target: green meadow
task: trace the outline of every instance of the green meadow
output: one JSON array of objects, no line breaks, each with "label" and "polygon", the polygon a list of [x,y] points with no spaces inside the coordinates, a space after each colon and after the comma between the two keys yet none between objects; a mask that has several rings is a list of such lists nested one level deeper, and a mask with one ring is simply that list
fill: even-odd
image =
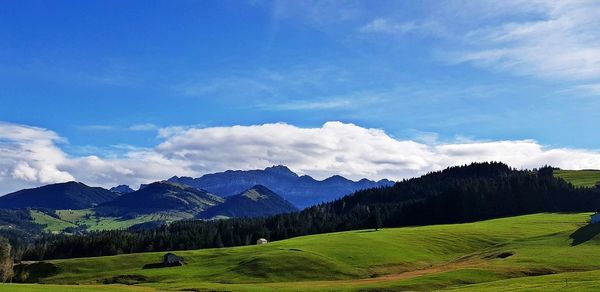
[{"label": "green meadow", "polygon": [[596,182],[600,181],[600,170],[554,170],[553,174],[557,177],[562,178],[576,186],[580,186],[591,187],[595,186]]},{"label": "green meadow", "polygon": [[107,217],[97,216],[93,210],[86,209],[82,210],[55,210],[57,218],[36,210],[29,211],[35,223],[45,225],[45,230],[54,233],[61,233],[65,228],[72,227],[78,227],[93,231],[124,229],[134,225],[146,222],[159,220],[169,222],[185,219],[190,219],[192,215],[182,212],[167,212],[141,215],[131,218]]},{"label": "green meadow", "polygon": [[352,291],[376,289],[395,290],[419,290],[470,289],[474,291],[496,291],[500,289],[553,289],[565,286],[575,289],[592,289],[600,284],[597,277],[600,273],[600,239],[595,237],[600,231],[600,226],[587,225],[590,213],[572,214],[537,214],[462,224],[382,229],[378,231],[364,230],[306,236],[270,243],[266,245],[184,251],[175,251],[177,255],[185,258],[185,265],[178,267],[154,268],[164,253],[144,253],[92,258],[86,258],[48,261],[37,265],[43,265],[43,269],[30,267],[30,272],[40,284],[16,284],[0,286],[0,290],[13,291],[40,291],[78,289],[89,291],[106,289],[140,291],[159,290],[276,291]]}]

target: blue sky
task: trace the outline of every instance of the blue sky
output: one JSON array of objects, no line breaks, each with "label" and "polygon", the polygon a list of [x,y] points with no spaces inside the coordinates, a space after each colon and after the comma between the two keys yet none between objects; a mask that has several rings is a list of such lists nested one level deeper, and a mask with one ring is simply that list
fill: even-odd
[{"label": "blue sky", "polygon": [[[429,147],[447,144],[531,140],[544,149],[574,149],[595,155],[600,143],[597,133],[600,114],[600,26],[598,1],[553,2],[549,1],[254,1],[0,1],[0,122],[51,133],[50,142],[68,160],[89,157],[116,159],[133,156],[140,149],[158,149],[177,133],[192,130],[285,123],[300,129],[323,129],[326,122],[337,121],[363,129],[380,129],[391,139],[420,142]],[[298,164],[300,172],[331,175],[337,168]],[[283,160],[268,155],[259,162],[231,166],[243,169]],[[369,173],[349,172],[348,176],[390,177],[389,171]],[[206,163],[200,160],[193,175],[226,167],[204,167]],[[442,162],[395,177],[402,177],[450,164]],[[6,129],[4,139],[18,144]],[[145,175],[134,182],[155,177]],[[57,166],[64,173],[67,166]],[[38,177],[32,183],[44,182]]]}]

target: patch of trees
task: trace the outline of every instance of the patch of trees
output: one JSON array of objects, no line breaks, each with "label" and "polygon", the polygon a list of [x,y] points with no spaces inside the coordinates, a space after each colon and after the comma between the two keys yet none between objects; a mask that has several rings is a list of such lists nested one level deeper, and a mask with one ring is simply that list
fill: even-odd
[{"label": "patch of trees", "polygon": [[31,244],[38,235],[45,233],[43,229],[45,226],[32,222],[33,218],[31,217],[30,210],[26,209],[0,209],[0,229],[0,237],[5,238],[13,248],[9,250],[14,258],[20,258],[26,247]]},{"label": "patch of trees", "polygon": [[552,175],[552,169],[548,167],[533,171],[511,169],[507,165],[499,163],[477,163],[467,166],[453,167],[417,178],[405,180],[389,187],[364,190],[328,203],[317,205],[298,212],[261,218],[206,221],[180,221],[154,229],[107,231],[75,236],[57,235],[46,235],[28,248],[23,257],[30,260],[112,255],[126,253],[191,249],[246,245],[252,244],[259,238],[265,238],[270,241],[311,234],[371,228],[468,222],[500,217],[542,212],[573,212],[596,211],[600,205],[600,190],[588,188],[578,188]]},{"label": "patch of trees", "polygon": [[7,239],[0,237],[0,281],[4,283],[12,279],[13,275],[13,260],[11,254],[11,246]]}]

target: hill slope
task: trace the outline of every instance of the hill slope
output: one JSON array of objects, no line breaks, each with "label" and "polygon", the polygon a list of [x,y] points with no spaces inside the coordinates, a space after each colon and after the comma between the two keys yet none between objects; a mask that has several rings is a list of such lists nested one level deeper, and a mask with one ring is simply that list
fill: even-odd
[{"label": "hill slope", "polygon": [[376,187],[389,186],[394,183],[388,180],[381,180],[377,182],[365,179],[358,181],[352,181],[339,176],[334,176],[324,180],[320,181],[306,175],[300,177],[285,166],[280,165],[278,166],[268,167],[263,170],[235,171],[230,170],[223,172],[205,175],[199,178],[183,177],[171,177],[169,181],[183,184],[206,190],[212,193],[225,197],[236,195],[256,185],[263,185],[291,202],[296,206],[302,208],[323,202],[334,200],[342,196],[350,194],[358,190]]},{"label": "hill slope", "polygon": [[[186,264],[180,267],[143,269],[145,265],[160,262],[163,253],[145,253],[103,257],[48,261],[47,266],[56,268],[56,273],[41,277],[40,282],[51,284],[71,283],[84,284],[119,281],[119,279],[132,279],[143,287],[162,289],[188,290],[269,291],[294,291],[300,289],[304,291],[335,291],[379,289],[428,291],[447,288],[456,288],[468,284],[482,283],[472,288],[502,287],[494,282],[505,279],[515,287],[520,283],[528,283],[532,275],[560,274],[562,280],[572,278],[586,279],[586,285],[599,279],[600,269],[600,226],[585,227],[589,213],[576,214],[538,214],[463,224],[383,229],[379,231],[363,230],[308,236],[270,243],[266,245],[174,252],[185,259]],[[573,271],[599,271],[574,276]],[[542,289],[545,282],[533,279]]]},{"label": "hill slope", "polygon": [[48,185],[36,188],[22,190],[0,197],[0,208],[37,208],[60,209],[82,209],[89,208],[114,199],[119,195],[108,190],[97,187],[91,187],[79,182],[67,182]]},{"label": "hill slope", "polygon": [[592,187],[595,186],[596,182],[600,181],[600,170],[563,170],[559,169],[552,172],[557,177],[562,178],[576,186]]},{"label": "hill slope", "polygon": [[150,184],[146,187],[137,191],[125,194],[112,201],[104,203],[96,208],[97,214],[119,216],[155,213],[165,211],[178,211],[187,212],[195,214],[215,205],[222,203],[223,199],[205,191],[196,189],[191,187],[163,181]]},{"label": "hill slope", "polygon": [[261,185],[257,185],[237,195],[233,196],[227,197],[225,203],[214,206],[199,214],[199,218],[204,218],[208,219],[219,216],[228,217],[257,217],[273,215],[283,213],[290,213],[298,210],[295,206],[267,188]]}]

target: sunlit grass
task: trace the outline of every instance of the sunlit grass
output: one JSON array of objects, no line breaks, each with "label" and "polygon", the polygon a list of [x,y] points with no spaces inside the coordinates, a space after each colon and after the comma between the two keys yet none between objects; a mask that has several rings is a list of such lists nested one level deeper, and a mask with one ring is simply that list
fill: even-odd
[{"label": "sunlit grass", "polygon": [[[259,246],[253,246],[185,251],[175,251],[177,255],[185,257],[186,265],[179,267],[143,269],[144,265],[161,262],[162,253],[145,253],[113,256],[49,261],[60,269],[58,274],[45,278],[41,281],[48,284],[70,284],[97,285],[116,276],[131,275],[139,276],[143,280],[131,287],[143,286],[164,290],[196,289],[246,291],[339,291],[384,288],[399,290],[417,290],[450,289],[457,287],[494,287],[496,281],[510,279],[512,285],[517,285],[521,279],[524,285],[538,285],[529,276],[600,270],[600,241],[595,237],[597,227],[574,233],[587,223],[589,213],[575,214],[539,214],[491,220],[476,223],[383,229],[378,231],[361,230],[300,237]],[[572,236],[581,236],[574,246]],[[483,286],[468,286],[479,283]]]}]

